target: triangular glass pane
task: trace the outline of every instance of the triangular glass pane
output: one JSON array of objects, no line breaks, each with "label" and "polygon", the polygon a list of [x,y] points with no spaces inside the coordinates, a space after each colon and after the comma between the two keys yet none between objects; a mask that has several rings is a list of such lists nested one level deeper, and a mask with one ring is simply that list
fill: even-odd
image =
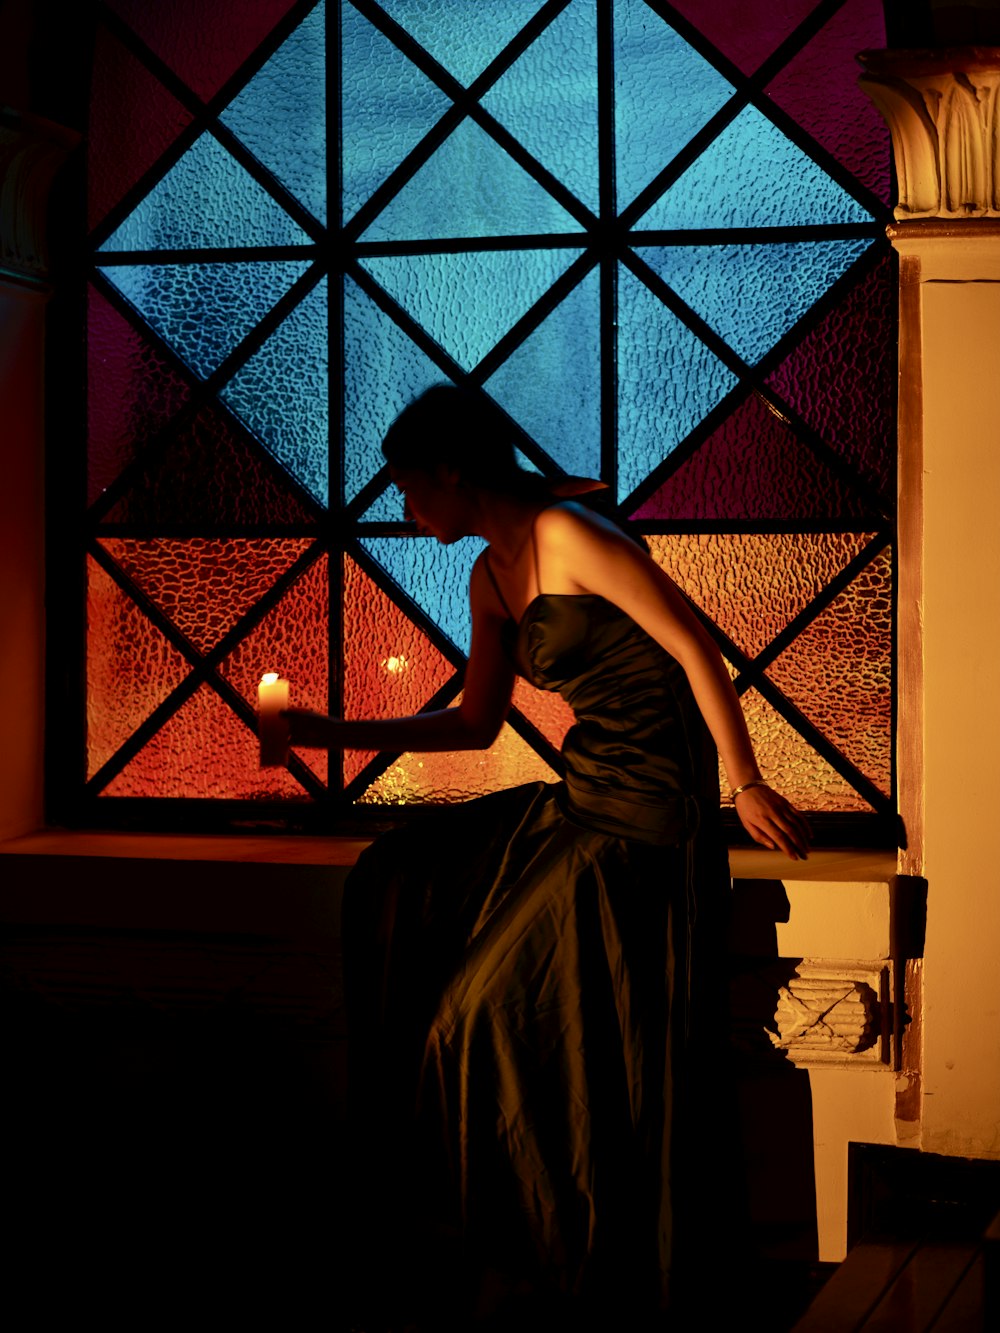
[{"label": "triangular glass pane", "polygon": [[204,684],[155,734],[135,757],[100,794],[111,797],[156,797],[208,799],[305,799],[303,788],[284,767],[259,768],[259,740],[209,685]]},{"label": "triangular glass pane", "polygon": [[516,35],[541,6],[540,0],[477,0],[474,15],[470,12],[468,0],[382,0],[382,8],[459,81],[468,86]]},{"label": "triangular glass pane", "polygon": [[535,688],[519,676],[515,681],[513,696],[514,705],[546,738],[556,749],[560,749],[567,730],[575,723],[575,715],[570,707],[557,692]]},{"label": "triangular glass pane", "polygon": [[617,152],[617,192],[620,211],[661,171],[733,94],[733,87],[642,0],[618,0],[615,4],[615,133]]},{"label": "triangular glass pane", "polygon": [[564,9],[482,99],[482,106],[514,134],[519,142],[596,214],[599,205],[597,187],[597,145],[598,141],[596,5],[575,3]]},{"label": "triangular glass pane", "polygon": [[639,221],[638,229],[663,229],[787,226],[872,221],[872,216],[754,106],[747,106],[720,134]]},{"label": "triangular glass pane", "polygon": [[576,250],[498,251],[369,258],[361,262],[393,299],[402,306],[463,369],[472,370],[582,252]]},{"label": "triangular glass pane", "polygon": [[[344,558],[343,625],[344,662],[343,677],[343,716],[350,718],[376,718],[406,716],[416,713],[454,675],[454,667],[386,593],[349,557]],[[344,755],[344,782],[351,782],[373,756],[373,752],[346,751]]]},{"label": "triangular glass pane", "polygon": [[100,248],[100,252],[298,244],[309,244],[310,238],[240,164],[209,133],[202,134],[160,182],[152,190]]},{"label": "triangular glass pane", "polygon": [[424,613],[462,652],[468,654],[471,637],[471,620],[469,606],[469,588],[472,566],[485,544],[480,538],[468,538],[446,547],[432,538],[403,536],[361,538],[360,545],[368,552]]},{"label": "triangular glass pane", "polygon": [[834,284],[873,242],[868,238],[838,241],[809,241],[753,245],[728,245],[641,247],[636,252],[750,365],[756,364],[817,300]]},{"label": "triangular glass pane", "polygon": [[647,537],[650,553],[662,568],[748,658],[754,658],[784,629],[871,540],[872,534],[859,533],[723,534],[660,534]]},{"label": "triangular glass pane", "polygon": [[891,555],[887,548],[826,609],[804,629],[768,669],[767,675],[811,722],[855,765],[888,797],[891,787],[892,667],[892,586]]},{"label": "triangular glass pane", "polygon": [[[673,6],[704,34],[727,57],[748,74],[757,69],[764,61],[816,7],[818,0],[783,0],[778,4],[773,0],[690,0],[672,0]],[[863,49],[860,42],[856,50]]]},{"label": "triangular glass pane", "polygon": [[245,421],[255,435],[266,444],[277,459],[321,505],[329,504],[329,422],[327,281],[324,277],[285,318],[270,337],[223,388],[219,396]]},{"label": "triangular glass pane", "polygon": [[319,3],[222,113],[220,119],[241,139],[282,184],[320,220],[326,222],[326,80],[325,3]]},{"label": "triangular glass pane", "polygon": [[395,241],[580,232],[580,224],[490,137],[470,119],[462,122],[361,235],[364,241]]},{"label": "triangular glass pane", "polygon": [[852,521],[867,515],[866,507],[847,485],[812,453],[757,395],[751,395],[660,487],[631,517],[638,519],[754,520],[825,519],[834,517]]},{"label": "triangular glass pane", "polygon": [[405,521],[403,499],[402,495],[393,485],[388,485],[363,513],[361,517],[363,522],[397,522],[401,523]]},{"label": "triangular glass pane", "polygon": [[601,464],[599,278],[596,268],[584,278],[486,383],[491,395],[566,472],[597,476]]},{"label": "triangular glass pane", "polygon": [[207,653],[259,599],[310,545],[310,538],[229,538],[222,539],[108,538],[100,542],[126,575],[149,597],[197,649]]},{"label": "triangular glass pane", "polygon": [[620,500],[632,492],[724,397],[737,382],[735,375],[628,270],[620,268],[618,295],[618,404],[619,428],[618,491]]},{"label": "triangular glass pane", "polygon": [[380,446],[388,428],[401,410],[421,392],[444,379],[441,372],[398,326],[347,276],[344,282],[344,498],[349,502],[385,463]]},{"label": "triangular glass pane", "polygon": [[343,219],[348,221],[452,104],[445,94],[349,4],[342,4],[342,140],[343,174],[342,197]]},{"label": "triangular glass pane", "polygon": [[102,274],[119,290],[149,324],[201,378],[207,378],[308,268],[307,262],[269,261],[248,263],[197,263],[178,265],[134,265],[101,268]]}]

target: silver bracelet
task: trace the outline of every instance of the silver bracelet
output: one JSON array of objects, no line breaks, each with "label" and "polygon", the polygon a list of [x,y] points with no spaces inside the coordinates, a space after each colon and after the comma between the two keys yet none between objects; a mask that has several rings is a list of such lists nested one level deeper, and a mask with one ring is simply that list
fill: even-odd
[{"label": "silver bracelet", "polygon": [[753,787],[768,786],[768,784],[763,778],[758,778],[747,782],[739,786],[731,792],[731,799],[735,801],[736,797],[745,791]]}]

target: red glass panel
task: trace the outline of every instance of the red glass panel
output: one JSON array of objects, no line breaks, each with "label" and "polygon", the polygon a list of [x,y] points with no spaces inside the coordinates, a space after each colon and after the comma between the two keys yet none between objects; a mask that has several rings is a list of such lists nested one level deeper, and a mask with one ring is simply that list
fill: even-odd
[{"label": "red glass panel", "polygon": [[709,5],[703,0],[673,0],[673,7],[709,38],[716,47],[747,74],[757,69],[763,61],[815,8],[817,0],[715,0]]},{"label": "red glass panel", "polygon": [[311,543],[308,538],[226,539],[158,539],[106,538],[101,543],[121,568],[201,651],[208,652],[261,597]]},{"label": "red glass panel", "polygon": [[[263,672],[274,671],[290,681],[290,703],[326,712],[329,708],[328,638],[329,634],[329,557],[323,554],[301,575],[278,603],[220,665],[220,671],[252,706],[256,707],[257,687]],[[299,756],[325,783],[327,776],[327,751],[309,749],[298,751]]]},{"label": "red glass panel", "polygon": [[259,746],[256,734],[239,719],[211,687],[205,684],[171,717],[100,794],[107,796],[224,799],[306,799],[304,790],[285,768],[259,769]]},{"label": "red glass panel", "polygon": [[251,54],[293,4],[295,0],[215,0],[208,6],[201,0],[170,0],[169,4],[151,4],[149,0],[109,0],[110,7],[118,13],[156,54],[168,65],[205,101],[213,96]]},{"label": "red glass panel", "polygon": [[92,228],[170,145],[192,117],[161,84],[113,35],[101,26],[96,33],[88,141],[88,223]]},{"label": "red glass panel", "polygon": [[92,287],[88,294],[88,424],[89,430],[88,503],[93,503],[120,472],[155,437],[186,400],[189,389],[180,376],[163,361],[145,339]]},{"label": "red glass panel", "polygon": [[575,720],[572,710],[558,693],[537,689],[519,677],[514,684],[513,703],[519,710],[557,749],[561,747],[566,732]]},{"label": "red glass panel", "polygon": [[858,51],[885,46],[885,27],[881,0],[849,0],[767,87],[767,94],[881,199],[889,201],[889,134],[884,120],[857,83],[859,70],[855,58]]},{"label": "red glass panel", "polygon": [[[412,715],[453,676],[454,668],[398,606],[369,578],[353,559],[344,556],[344,639],[343,716],[351,718],[374,718]],[[349,783],[373,757],[372,752],[346,751],[344,757],[344,781]]]},{"label": "red glass panel", "polygon": [[205,408],[139,473],[127,492],[109,512],[108,519],[151,525],[174,522],[243,524],[270,523],[299,524],[312,522],[312,515],[282,483],[285,474],[261,455],[262,451],[233,419],[214,406]]},{"label": "red glass panel", "polygon": [[894,277],[891,256],[886,256],[810,333],[768,379],[768,383],[826,441],[889,497],[894,483],[894,426],[897,367]]},{"label": "red glass panel", "polygon": [[847,518],[862,517],[865,507],[845,483],[829,470],[757,396],[751,396],[697,449],[632,516],[637,519],[805,519],[835,515]]}]

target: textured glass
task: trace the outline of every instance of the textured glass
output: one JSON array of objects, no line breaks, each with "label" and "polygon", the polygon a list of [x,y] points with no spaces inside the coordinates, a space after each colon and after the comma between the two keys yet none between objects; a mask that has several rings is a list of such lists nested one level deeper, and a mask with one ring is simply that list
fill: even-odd
[{"label": "textured glass", "polygon": [[[322,555],[298,578],[277,604],[220,664],[220,672],[255,709],[258,684],[265,671],[274,671],[289,681],[291,705],[329,712],[329,579],[328,556]],[[295,752],[322,780],[326,780],[328,759],[326,750],[302,749]]]},{"label": "textured glass", "polygon": [[[343,610],[344,624],[343,717],[355,719],[407,716],[418,712],[455,672],[453,667],[400,608],[346,555],[344,561]],[[344,751],[344,781],[350,782],[373,756],[373,752]]]},{"label": "textured glass", "polygon": [[326,222],[326,150],[325,3],[319,3],[219,117],[240,138],[283,185],[319,219]]},{"label": "textured glass", "polygon": [[756,70],[760,65],[816,7],[818,0],[710,0],[673,0],[673,7],[704,33],[719,51],[748,74]]},{"label": "textured glass", "polygon": [[843,241],[807,241],[761,245],[726,245],[643,247],[636,252],[749,364],[756,364],[873,242],[867,238]]},{"label": "textured glass", "polygon": [[114,36],[101,26],[96,32],[87,142],[88,156],[88,224],[93,227],[135,182],[149,169],[193,117]]},{"label": "textured glass", "polygon": [[856,54],[861,50],[885,47],[885,28],[882,0],[847,0],[796,57],[771,81],[766,90],[771,97],[881,199],[889,200],[889,134],[884,120],[858,84]]},{"label": "textured glass", "polygon": [[272,261],[249,263],[122,266],[101,270],[152,327],[202,378],[209,376],[309,266],[303,262]]},{"label": "textured glass", "polygon": [[417,40],[424,48],[460,82],[469,85],[516,35],[541,6],[541,0],[477,0],[473,15],[466,0],[381,0],[382,8]]},{"label": "textured glass", "polygon": [[189,664],[95,560],[87,558],[87,779],[91,778],[190,671]]},{"label": "textured glass", "polygon": [[351,500],[385,463],[379,447],[390,424],[406,404],[427,388],[443,380],[442,373],[400,328],[348,277],[344,280],[344,424],[343,469],[345,499]]},{"label": "textured glass", "polygon": [[596,213],[598,209],[597,172],[598,127],[596,85],[597,60],[596,41],[596,6],[588,3],[573,3],[563,10],[482,99],[482,105],[514,134],[519,142]]},{"label": "textured glass", "polygon": [[295,0],[213,0],[209,6],[202,0],[180,0],[151,4],[149,0],[109,0],[110,5],[177,74],[204,100],[208,100],[230,78],[292,6]]},{"label": "textured glass", "polygon": [[361,517],[363,522],[387,522],[400,523],[405,522],[403,498],[402,494],[392,485],[388,485],[363,513]]},{"label": "textured glass", "polygon": [[863,516],[867,510],[848,485],[819,460],[767,406],[762,399],[751,394],[633,515],[636,519],[755,520],[821,519],[834,516],[849,520]]},{"label": "textured glass", "polygon": [[601,465],[599,294],[599,275],[596,269],[584,278],[485,384],[491,394],[505,409],[563,469],[574,474],[597,475]]},{"label": "textured glass", "polygon": [[543,188],[473,121],[464,120],[362,234],[363,241],[384,241],[580,232],[580,225]]},{"label": "textured glass", "polygon": [[468,654],[471,635],[471,622],[469,608],[469,585],[472,567],[484,544],[480,538],[469,538],[444,547],[433,538],[403,536],[363,538],[360,544],[457,647]]},{"label": "textured glass", "polygon": [[890,552],[886,549],[792,642],[768,669],[767,675],[811,722],[828,737],[857,768],[888,796],[891,783],[890,763],[892,707],[892,593]]},{"label": "textured glass", "polygon": [[343,56],[342,67],[342,96],[343,218],[348,220],[452,104],[445,94],[345,0],[341,3]]},{"label": "textured glass", "polygon": [[262,457],[263,450],[229,417],[214,406],[207,406],[147,463],[106,517],[111,521],[146,525],[155,531],[156,524],[299,524],[313,521],[312,514],[298,498],[287,489],[278,466]]},{"label": "textured glass", "polygon": [[619,469],[618,498],[626,497],[689,433],[736,383],[736,377],[630,272],[621,268],[618,287]]},{"label": "textured glass", "polygon": [[103,253],[116,251],[276,245],[308,243],[310,238],[236,160],[207,132],[200,137],[100,248]]},{"label": "textured glass", "polygon": [[616,173],[619,209],[628,204],[676,155],[702,126],[726,103],[734,88],[642,0],[616,0],[614,8]]},{"label": "textured glass", "polygon": [[[741,702],[761,770],[769,782],[800,809],[815,812],[870,812],[872,808],[755,689],[742,695]],[[723,773],[724,804],[732,805]]]},{"label": "textured glass", "polygon": [[806,225],[872,221],[871,216],[757,108],[748,105],[723,131],[638,222],[640,229],[656,229]]},{"label": "textured glass", "polygon": [[329,503],[329,418],[327,281],[323,278],[283,320],[272,335],[221,390],[220,396],[247,424],[289,472],[323,505]]},{"label": "textured glass", "polygon": [[575,250],[529,250],[427,255],[365,259],[361,263],[384,288],[465,370],[472,370],[493,346],[580,254]]},{"label": "textured glass", "polygon": [[308,538],[231,538],[223,539],[105,538],[101,543],[119,566],[202,653],[211,649],[311,544]]},{"label": "textured glass", "polygon": [[652,557],[681,588],[749,658],[754,658],[866,545],[872,534],[842,533],[750,534],[700,534],[655,535],[646,537]]},{"label": "textured glass", "polygon": [[552,782],[557,778],[555,772],[508,724],[504,724],[499,737],[488,750],[476,751],[404,754],[394,763],[365,792],[358,803],[379,805],[442,804],[465,800],[493,791],[535,781]]},{"label": "textured glass", "polygon": [[825,316],[769,378],[768,383],[828,443],[878,487],[888,499],[895,491],[894,447],[897,364],[893,259],[888,255],[853,287],[847,297]]},{"label": "textured glass", "polygon": [[536,689],[519,676],[514,683],[513,704],[549,741],[555,748],[560,749],[566,731],[575,721],[573,711],[558,693]]},{"label": "textured glass", "polygon": [[131,762],[104,788],[102,795],[117,797],[156,797],[218,799],[305,799],[305,791],[284,767],[260,769],[258,739],[209,685],[202,685],[174,716],[168,719]]},{"label": "textured glass", "polygon": [[156,437],[188,397],[188,386],[125,319],[92,286],[88,291],[87,403],[89,444],[88,467],[88,503],[93,503],[124,467]]}]

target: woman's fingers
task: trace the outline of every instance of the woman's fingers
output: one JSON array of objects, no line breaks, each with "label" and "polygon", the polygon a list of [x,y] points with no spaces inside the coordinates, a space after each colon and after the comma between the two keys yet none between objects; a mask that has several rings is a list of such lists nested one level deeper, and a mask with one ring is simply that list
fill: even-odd
[{"label": "woman's fingers", "polygon": [[755,787],[741,794],[736,803],[737,812],[754,841],[771,850],[779,850],[792,859],[807,859],[811,838],[807,820],[793,805],[768,787]]}]

